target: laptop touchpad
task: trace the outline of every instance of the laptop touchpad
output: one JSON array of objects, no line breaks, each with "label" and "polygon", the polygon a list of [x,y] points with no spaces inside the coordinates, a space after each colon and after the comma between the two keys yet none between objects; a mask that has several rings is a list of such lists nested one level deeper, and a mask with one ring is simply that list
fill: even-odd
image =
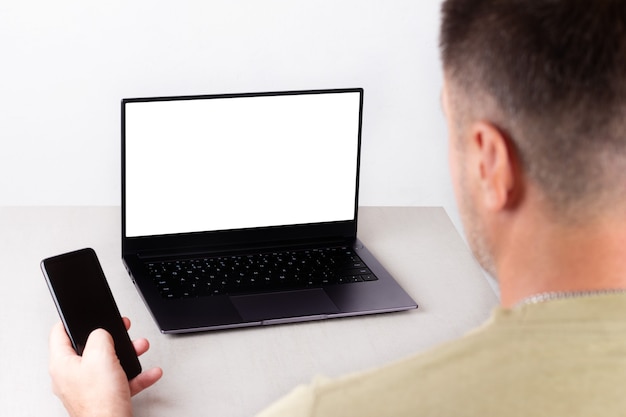
[{"label": "laptop touchpad", "polygon": [[231,300],[244,320],[247,321],[259,321],[273,319],[286,319],[291,317],[316,316],[335,313],[340,311],[326,294],[323,289],[309,289],[303,290],[260,294],[237,296],[232,296]]}]

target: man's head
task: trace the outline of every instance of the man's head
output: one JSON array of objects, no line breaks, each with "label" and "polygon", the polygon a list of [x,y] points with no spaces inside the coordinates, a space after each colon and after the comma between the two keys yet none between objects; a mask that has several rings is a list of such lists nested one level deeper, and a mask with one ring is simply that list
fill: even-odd
[{"label": "man's head", "polygon": [[491,122],[511,140],[525,175],[539,187],[556,218],[568,220],[584,219],[599,207],[626,198],[626,1],[616,0],[447,0],[442,6],[441,53],[450,101],[456,115],[453,123],[460,127],[477,120]]},{"label": "man's head", "polygon": [[[532,187],[543,203],[546,216],[555,222],[574,224],[588,221],[595,216],[601,216],[604,208],[626,200],[626,2],[618,0],[446,0],[443,4],[440,40],[445,82],[444,95],[451,135],[451,165],[461,211],[470,242],[484,267],[492,272],[493,239],[484,232],[485,224],[476,211],[473,187],[478,187],[465,177],[467,139],[472,135],[480,143],[491,134],[498,136],[503,147],[499,150],[509,159],[510,169]],[[510,195],[500,208],[504,209],[525,192],[522,186],[508,190],[518,195]],[[497,147],[483,154],[487,158]]]}]

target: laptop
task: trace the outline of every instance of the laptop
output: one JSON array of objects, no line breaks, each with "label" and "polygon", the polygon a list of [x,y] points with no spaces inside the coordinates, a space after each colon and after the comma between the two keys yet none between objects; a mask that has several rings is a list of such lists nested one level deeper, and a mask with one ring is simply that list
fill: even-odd
[{"label": "laptop", "polygon": [[418,306],[357,238],[359,171],[363,101],[362,88],[122,99],[121,105],[122,141],[122,261],[162,333],[181,333],[316,320],[413,309]]}]

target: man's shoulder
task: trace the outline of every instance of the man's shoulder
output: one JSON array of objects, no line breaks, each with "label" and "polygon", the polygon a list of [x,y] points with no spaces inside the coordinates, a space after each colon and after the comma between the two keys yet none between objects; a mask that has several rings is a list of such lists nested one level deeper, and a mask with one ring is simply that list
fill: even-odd
[{"label": "man's shoulder", "polygon": [[425,398],[435,398],[429,393],[439,391],[465,375],[474,372],[477,366],[476,355],[490,356],[486,351],[498,348],[488,342],[490,338],[490,326],[486,325],[459,339],[442,344],[435,348],[403,359],[378,368],[345,376],[337,379],[318,378],[309,385],[296,388],[292,393],[269,409],[261,416],[333,416],[346,415],[345,410],[351,409],[350,415],[368,416],[393,415],[404,415],[415,406],[414,401],[418,399],[422,410]]},{"label": "man's shoulder", "polygon": [[[626,353],[626,340],[615,332],[615,326],[626,329],[626,317],[619,322],[614,322],[614,308],[593,306],[591,301],[572,301],[567,303],[527,307],[511,310],[497,309],[487,323],[463,337],[382,367],[332,380],[320,379],[311,384],[297,389],[279,405],[292,407],[288,413],[267,414],[279,416],[333,416],[346,415],[345,410],[351,410],[351,415],[369,416],[392,415],[527,415],[529,401],[533,402],[532,415],[584,415],[585,407],[600,405],[604,416],[626,408],[626,398],[619,393],[620,382],[626,375],[626,364],[611,361],[617,348]],[[593,387],[578,383],[581,379],[595,381]],[[536,414],[536,407],[543,407],[542,413]],[[595,314],[597,320],[588,320]]]}]

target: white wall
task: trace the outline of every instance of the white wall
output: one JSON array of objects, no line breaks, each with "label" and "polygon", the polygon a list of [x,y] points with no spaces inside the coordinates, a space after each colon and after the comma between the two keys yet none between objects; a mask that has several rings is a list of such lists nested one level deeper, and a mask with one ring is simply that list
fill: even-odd
[{"label": "white wall", "polygon": [[119,147],[120,136],[119,101],[123,97],[306,89],[361,86],[365,88],[361,197],[362,205],[443,205],[458,224],[447,168],[445,126],[439,99],[441,78],[437,47],[440,0],[100,0],[28,0],[2,2],[0,9],[0,137],[3,145],[0,155],[0,205],[118,205],[120,200]]}]

